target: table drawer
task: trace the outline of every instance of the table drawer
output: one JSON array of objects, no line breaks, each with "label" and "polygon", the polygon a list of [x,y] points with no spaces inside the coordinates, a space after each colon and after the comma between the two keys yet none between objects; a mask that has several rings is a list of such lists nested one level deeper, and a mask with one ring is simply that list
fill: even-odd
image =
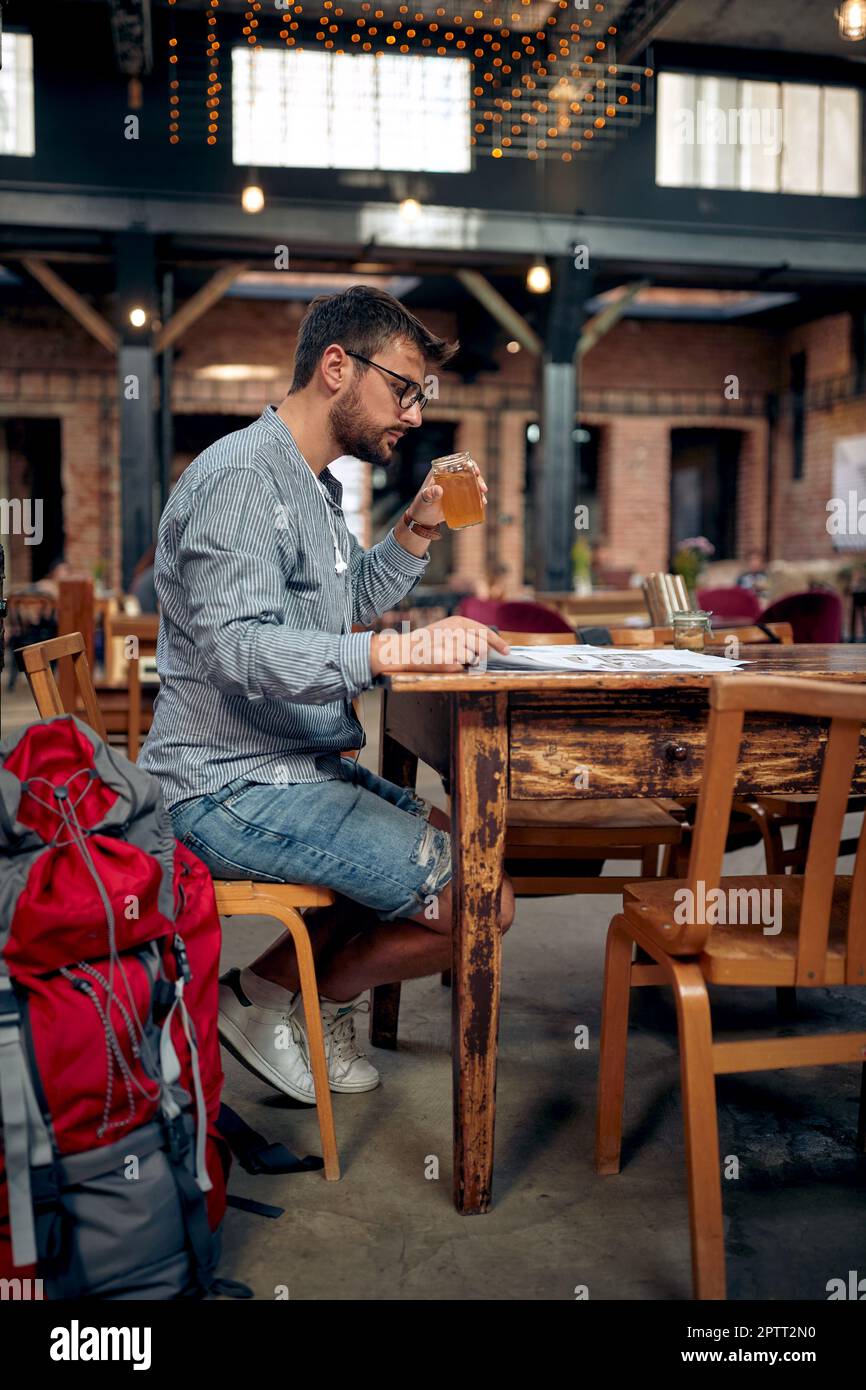
[{"label": "table drawer", "polygon": [[[684,701],[677,709],[625,709],[612,703],[603,709],[569,710],[518,708],[511,710],[509,796],[516,799],[582,797],[697,796],[701,785],[705,755],[708,714],[705,702]],[[826,727],[813,720],[757,716],[746,724],[738,773],[737,791],[741,795],[760,792],[816,793],[826,739]],[[864,740],[855,791],[866,790],[866,744]]]}]

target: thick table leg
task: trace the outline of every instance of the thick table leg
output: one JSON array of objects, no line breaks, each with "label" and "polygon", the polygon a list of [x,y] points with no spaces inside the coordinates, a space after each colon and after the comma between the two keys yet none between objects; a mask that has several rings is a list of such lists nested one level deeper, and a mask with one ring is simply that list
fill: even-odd
[{"label": "thick table leg", "polygon": [[[396,1049],[401,989],[400,982],[377,986],[372,992],[369,1032],[371,1045],[387,1049]],[[389,693],[383,690],[382,719],[380,742],[380,775],[400,786],[416,787],[418,758],[385,734],[385,705]]]},{"label": "thick table leg", "polygon": [[496,1066],[500,989],[501,942],[499,924],[504,851],[507,786],[507,699],[505,695],[456,696],[452,708],[452,841],[454,849],[453,903],[454,907],[452,1027],[452,1054],[454,1109],[454,1148],[453,1171],[454,1199],[457,1210],[467,1214],[484,1213],[490,1206],[492,1188]]}]

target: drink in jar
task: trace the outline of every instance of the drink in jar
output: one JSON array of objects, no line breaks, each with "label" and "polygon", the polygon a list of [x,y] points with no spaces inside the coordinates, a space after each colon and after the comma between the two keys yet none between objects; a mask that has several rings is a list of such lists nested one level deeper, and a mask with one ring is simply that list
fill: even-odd
[{"label": "drink in jar", "polygon": [[436,483],[443,488],[442,506],[446,523],[451,530],[461,529],[484,522],[484,512],[481,489],[470,455],[465,452],[433,459],[432,467]]}]

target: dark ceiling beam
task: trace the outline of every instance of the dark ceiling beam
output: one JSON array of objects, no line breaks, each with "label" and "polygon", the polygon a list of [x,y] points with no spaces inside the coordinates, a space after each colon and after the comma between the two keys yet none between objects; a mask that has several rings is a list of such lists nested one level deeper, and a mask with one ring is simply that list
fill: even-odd
[{"label": "dark ceiling beam", "polygon": [[630,64],[645,51],[662,24],[682,0],[631,0],[617,18],[616,55],[618,63]]},{"label": "dark ceiling beam", "polygon": [[203,239],[223,239],[234,248],[224,253],[243,261],[284,240],[287,221],[292,225],[292,254],[299,258],[358,257],[360,248],[374,246],[376,262],[403,263],[421,261],[428,267],[483,266],[492,274],[497,266],[513,266],[525,257],[561,254],[578,245],[588,245],[597,272],[627,266],[629,279],[676,270],[678,275],[718,269],[750,285],[759,271],[786,263],[785,281],[841,283],[866,280],[866,239],[857,233],[798,231],[795,227],[759,229],[698,223],[539,214],[492,209],[429,206],[424,212],[430,226],[411,243],[397,206],[390,204],[353,204],[271,200],[263,213],[252,219],[233,201],[99,193],[85,196],[84,191],[31,191],[20,186],[0,189],[0,234],[17,240],[44,228],[97,232],[122,231],[138,223],[157,236],[189,239],[200,245]]},{"label": "dark ceiling beam", "polygon": [[151,13],[151,0],[109,0],[111,24],[116,61],[120,73],[127,78],[139,78],[151,71],[153,60]]}]

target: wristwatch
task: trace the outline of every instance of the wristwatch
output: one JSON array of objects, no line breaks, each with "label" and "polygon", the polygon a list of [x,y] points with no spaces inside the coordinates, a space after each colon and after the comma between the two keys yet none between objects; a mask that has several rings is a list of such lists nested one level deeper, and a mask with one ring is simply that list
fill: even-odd
[{"label": "wristwatch", "polygon": [[416,535],[422,538],[432,540],[441,539],[441,533],[438,527],[430,527],[422,524],[412,518],[407,508],[402,519],[405,526]]}]

